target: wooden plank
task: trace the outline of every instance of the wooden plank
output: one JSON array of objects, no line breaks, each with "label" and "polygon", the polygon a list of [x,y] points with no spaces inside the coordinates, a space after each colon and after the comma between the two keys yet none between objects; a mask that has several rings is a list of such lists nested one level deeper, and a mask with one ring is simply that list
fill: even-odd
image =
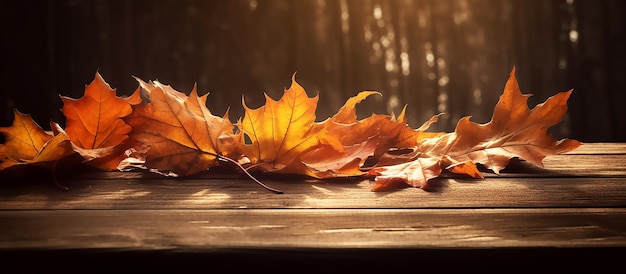
[{"label": "wooden plank", "polygon": [[[626,151],[621,151],[626,148],[626,144],[601,144],[584,144],[581,151],[576,154],[570,153],[562,155],[550,155],[543,160],[544,168],[537,167],[525,161],[520,161],[516,159],[512,159],[509,165],[499,176],[488,170],[484,170],[483,175],[487,177],[592,177],[626,177]],[[57,170],[57,174],[53,175],[49,171],[30,166],[22,166],[15,169],[6,170],[1,173],[3,187],[8,185],[17,186],[26,184],[30,181],[42,180],[51,182],[54,175],[64,184],[68,184],[68,181],[77,180],[99,179],[120,180],[169,180],[173,178],[142,170],[122,172],[108,172],[72,167]],[[208,171],[187,177],[175,179],[183,181],[195,179],[207,179],[248,180],[243,175],[230,169],[215,167]],[[79,165],[79,160],[72,159],[69,165]],[[296,180],[311,179],[297,176],[289,179]],[[269,179],[286,177],[283,175],[273,176],[269,174]]]},{"label": "wooden plank", "polygon": [[568,154],[622,154],[626,154],[626,143],[583,143],[580,147],[572,151],[565,153]]},{"label": "wooden plank", "polygon": [[[526,161],[521,161],[517,159],[512,159],[508,166],[502,172],[501,176],[525,178],[526,177],[543,177],[547,178],[554,177],[588,177],[592,178],[599,177],[626,177],[626,155],[619,154],[615,155],[612,154],[604,155],[568,154],[566,155],[554,155],[546,157],[543,161],[543,167],[538,167]],[[486,177],[499,177],[488,171],[482,174]]]},{"label": "wooden plank", "polygon": [[[593,143],[584,144],[576,150],[560,155],[549,155],[544,160],[544,168],[531,169],[532,165],[527,165],[526,173],[537,172],[539,176],[545,176],[546,171],[556,171],[549,175],[561,174],[565,176],[595,176],[599,175],[614,176],[626,176],[626,143]],[[77,158],[69,160],[66,166],[70,171],[59,168],[57,176],[60,180],[69,179],[110,179],[114,180],[125,179],[164,179],[163,175],[141,170],[129,172],[107,172],[96,170],[86,170],[77,166],[81,160]],[[50,178],[52,174],[46,174],[47,172],[37,168],[24,166],[17,169],[7,170],[0,173],[5,184],[9,181],[26,181],[28,177],[39,176],[43,178]],[[214,166],[209,171],[186,177],[191,179],[198,178],[215,178],[234,179],[243,177],[231,169],[224,170]]]},{"label": "wooden plank", "polygon": [[388,192],[370,192],[373,182],[368,180],[318,181],[265,180],[266,184],[284,191],[283,195],[272,194],[250,181],[242,180],[193,179],[183,180],[83,180],[71,182],[69,191],[63,192],[50,185],[28,185],[23,187],[5,188],[0,194],[0,209],[180,209],[239,208],[443,208],[510,207],[626,207],[626,180],[622,178],[489,178],[485,179],[437,179],[432,182],[433,187],[426,191],[415,188],[400,189]]},{"label": "wooden plank", "polygon": [[115,248],[139,250],[184,249],[207,250],[225,248],[314,248],[337,249],[364,248],[447,248],[560,247],[626,247],[626,209],[466,209],[320,210],[314,209],[292,210],[270,209],[258,210],[74,210],[0,211],[0,249],[90,249]]}]

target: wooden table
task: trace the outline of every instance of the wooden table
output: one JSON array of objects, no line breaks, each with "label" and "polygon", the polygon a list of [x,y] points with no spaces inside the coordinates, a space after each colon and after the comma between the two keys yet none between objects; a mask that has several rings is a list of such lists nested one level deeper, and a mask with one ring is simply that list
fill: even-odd
[{"label": "wooden table", "polygon": [[[29,269],[94,270],[135,268],[157,270],[179,270],[183,267],[195,267],[206,272],[217,269],[233,271],[241,269],[287,271],[345,269],[354,270],[386,270],[407,266],[413,273],[427,270],[511,269],[515,270],[626,271],[626,143],[598,144],[585,144],[571,153],[546,157],[544,170],[523,162],[513,162],[500,176],[486,172],[481,180],[453,176],[434,180],[434,188],[427,190],[408,188],[379,193],[369,191],[374,182],[362,179],[320,181],[303,178],[261,178],[267,185],[285,191],[283,195],[272,194],[239,175],[213,173],[184,179],[173,179],[146,172],[83,172],[77,176],[59,175],[61,181],[71,189],[62,192],[49,183],[25,182],[26,178],[15,176],[5,179],[0,189],[0,268],[9,266]],[[17,258],[28,258],[26,264]]]}]

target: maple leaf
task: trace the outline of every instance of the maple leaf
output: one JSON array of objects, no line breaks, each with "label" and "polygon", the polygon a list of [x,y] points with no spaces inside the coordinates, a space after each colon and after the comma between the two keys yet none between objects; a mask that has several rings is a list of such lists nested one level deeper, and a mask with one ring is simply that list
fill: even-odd
[{"label": "maple leaf", "polygon": [[[59,160],[73,153],[68,136],[61,132],[55,132],[55,136],[45,131],[37,124],[33,120],[29,114],[23,114],[14,109],[14,120],[11,127],[0,127],[0,131],[4,134],[6,142],[0,145],[0,170],[1,170],[17,165],[45,164]],[[51,122],[52,129],[59,128],[57,124]]]},{"label": "maple leaf", "polygon": [[[402,128],[398,134],[397,141],[394,147],[399,149],[406,148],[412,148],[418,146],[423,140],[433,138],[439,137],[445,134],[444,132],[427,132],[428,128],[434,123],[438,121],[440,114],[433,116],[427,121],[422,124],[419,128],[413,129],[408,126]],[[404,111],[398,116],[397,120],[402,121],[406,120],[404,119]]]},{"label": "maple leaf", "polygon": [[216,160],[219,155],[234,153],[237,146],[232,143],[234,126],[229,122],[227,113],[223,118],[212,115],[206,106],[207,95],[198,96],[195,85],[189,97],[168,85],[164,85],[157,81],[148,83],[136,78],[140,85],[146,92],[150,102],[144,102],[133,107],[133,112],[124,119],[133,129],[130,133],[131,137],[145,144],[150,147],[146,153],[145,160],[145,165],[155,171],[164,171],[171,172],[167,175],[189,175],[203,171],[217,164]]},{"label": "maple leaf", "polygon": [[[567,101],[573,90],[561,92],[549,98],[529,111],[527,104],[529,94],[522,95],[513,69],[506,84],[504,92],[495,108],[492,120],[486,124],[482,125],[471,122],[468,117],[462,118],[458,123],[455,131],[453,143],[447,146],[446,154],[455,160],[461,162],[470,161],[481,164],[497,173],[507,166],[510,158],[517,157],[528,161],[543,168],[542,160],[548,155],[558,154],[570,151],[580,146],[580,141],[565,139],[557,141],[547,132],[548,128],[560,122],[567,111]],[[433,144],[435,149],[439,144]]]},{"label": "maple leaf", "polygon": [[[469,117],[464,117],[458,122],[455,132],[450,133],[434,138],[425,139],[416,147],[416,151],[407,156],[412,158],[410,162],[395,165],[379,167],[370,170],[370,175],[376,176],[375,190],[381,190],[398,181],[402,181],[409,185],[423,188],[427,186],[427,181],[439,175],[442,167],[457,173],[461,173],[476,177],[481,176],[474,164],[481,164],[497,173],[508,165],[510,159],[516,157],[530,162],[543,168],[542,161],[546,156],[571,151],[579,146],[580,142],[568,139],[557,141],[547,133],[547,129],[561,121],[562,117],[567,111],[567,100],[571,94],[572,90],[556,94],[532,109],[528,109],[527,100],[530,95],[522,95],[513,69],[507,82],[503,93],[495,108],[491,121],[485,124],[479,124],[471,122]],[[427,176],[416,176],[415,173],[429,174]],[[424,165],[424,160],[430,164]]]},{"label": "maple leaf", "polygon": [[365,174],[360,168],[369,156],[373,155],[378,146],[378,139],[373,137],[361,143],[352,145],[342,146],[340,151],[327,144],[321,144],[299,157],[303,165],[300,173],[316,178],[331,178],[359,176]]},{"label": "maple leaf", "polygon": [[[389,147],[388,143],[394,143],[400,129],[406,126],[406,121],[396,121],[395,117],[385,115],[373,114],[369,117],[362,120],[357,120],[356,109],[357,104],[371,95],[381,95],[380,93],[371,91],[364,91],[348,99],[344,105],[338,112],[338,113],[329,119],[321,123],[324,127],[325,134],[321,137],[322,142],[330,144],[341,152],[341,146],[352,145],[361,143],[375,136],[379,139],[378,147],[384,151]],[[339,147],[337,143],[341,144]]]},{"label": "maple leaf", "polygon": [[126,143],[131,127],[122,120],[132,112],[131,103],[136,103],[138,96],[137,92],[129,99],[121,98],[116,96],[116,91],[109,86],[97,71],[91,84],[86,85],[83,97],[79,99],[74,99],[62,96],[63,106],[62,111],[67,120],[65,130],[77,152],[83,156],[88,164],[97,168],[105,170],[112,170],[116,169],[120,161],[126,158],[125,151],[133,142]]},{"label": "maple leaf", "polygon": [[61,98],[64,104],[62,108],[63,115],[67,118],[65,131],[68,135],[74,144],[82,148],[100,148],[118,145],[128,138],[128,134],[132,128],[121,119],[132,112],[131,105],[124,99],[116,96],[116,92],[104,80],[99,73],[96,73],[94,79],[85,89],[84,96],[79,99],[74,99],[63,96]]},{"label": "maple leaf", "polygon": [[296,82],[294,73],[290,88],[285,90],[283,95],[277,102],[265,94],[266,104],[256,109],[252,109],[247,106],[243,97],[242,102],[245,112],[243,119],[238,124],[244,134],[250,139],[251,143],[247,144],[240,142],[243,154],[258,168],[266,171],[288,173],[299,173],[301,163],[295,160],[304,152],[310,149],[319,143],[318,135],[322,127],[315,122],[315,112],[318,100],[317,96],[309,98],[303,87]]},{"label": "maple leaf", "polygon": [[365,174],[362,168],[365,161],[371,158],[375,161],[386,152],[393,148],[398,149],[411,148],[416,146],[420,140],[439,136],[444,133],[435,133],[425,132],[431,124],[437,121],[438,115],[434,116],[419,128],[414,130],[408,124],[405,116],[406,106],[398,116],[373,114],[365,119],[357,120],[356,105],[371,95],[382,95],[378,92],[372,91],[363,91],[347,100],[337,114],[322,123],[324,130],[320,137],[321,146],[306,153],[301,157],[302,161],[308,169],[305,173],[313,177],[320,178],[356,176]]},{"label": "maple leaf", "polygon": [[396,142],[398,134],[402,128],[408,127],[404,119],[398,121],[392,116],[373,114],[369,117],[362,120],[357,120],[356,105],[371,95],[382,95],[374,91],[364,91],[348,99],[342,108],[332,117],[319,124],[324,128],[319,135],[320,144],[303,154],[300,158],[304,166],[303,173],[316,178],[342,177],[357,176],[365,174],[360,168],[369,157],[383,153]]}]

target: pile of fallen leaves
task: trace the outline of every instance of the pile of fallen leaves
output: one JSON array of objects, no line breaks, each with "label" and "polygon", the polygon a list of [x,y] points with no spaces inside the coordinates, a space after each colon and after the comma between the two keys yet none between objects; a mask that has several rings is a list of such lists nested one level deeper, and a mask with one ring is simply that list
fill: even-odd
[{"label": "pile of fallen leaves", "polygon": [[496,173],[506,167],[510,159],[516,157],[542,167],[544,157],[569,151],[579,147],[580,141],[565,139],[558,141],[546,132],[548,128],[560,122],[567,109],[567,101],[572,91],[558,93],[530,110],[527,105],[528,96],[521,93],[513,69],[490,122],[483,124],[472,123],[469,116],[460,119],[453,133],[426,132],[438,116],[433,117],[416,130],[408,126],[404,109],[398,116],[374,114],[362,120],[356,118],[356,105],[370,95],[381,95],[377,92],[365,91],[347,100],[344,106],[333,116],[321,122],[316,122],[317,97],[309,97],[293,76],[291,86],[277,102],[266,95],[266,104],[256,109],[249,108],[243,100],[244,116],[233,124],[226,113],[223,117],[215,116],[206,106],[207,95],[199,96],[195,88],[187,95],[157,81],[147,83],[138,78],[138,89],[128,98],[117,97],[115,92],[97,72],[92,83],[86,86],[83,99],[62,98],[64,104],[61,112],[66,116],[66,129],[61,128],[57,123],[51,122],[51,132],[44,131],[31,117],[16,110],[12,126],[0,128],[7,142],[0,144],[0,170],[20,165],[41,165],[53,167],[56,162],[71,155],[78,154],[84,159],[83,163],[105,171],[146,169],[168,176],[186,176],[199,173],[218,165],[234,167],[232,172],[247,171],[304,175],[320,179],[361,176],[375,179],[373,190],[382,190],[400,182],[425,189],[430,179],[438,177],[444,170],[477,178],[483,177],[475,164],[479,164]]}]

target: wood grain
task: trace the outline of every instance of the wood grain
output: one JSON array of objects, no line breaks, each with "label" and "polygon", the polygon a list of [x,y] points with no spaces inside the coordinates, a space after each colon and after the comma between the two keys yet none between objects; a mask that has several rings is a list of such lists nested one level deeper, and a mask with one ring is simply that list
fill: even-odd
[{"label": "wood grain", "polygon": [[498,175],[485,171],[485,179],[474,179],[444,174],[442,178],[431,181],[431,187],[426,190],[407,188],[377,193],[369,191],[374,182],[365,178],[326,180],[317,180],[298,177],[260,177],[266,184],[284,191],[284,195],[271,194],[239,174],[208,173],[186,178],[169,178],[146,172],[88,172],[62,180],[71,190],[67,192],[58,191],[51,182],[23,182],[21,177],[13,178],[14,182],[0,191],[0,209],[188,209],[283,208],[481,208],[602,207],[626,207],[626,154],[619,154],[622,144],[617,144],[615,149],[610,149],[610,144],[583,144],[580,154],[553,155],[544,160],[544,168],[537,167],[523,161],[514,161]]},{"label": "wood grain", "polygon": [[265,248],[362,248],[479,247],[606,247],[626,245],[626,209],[377,209],[365,210],[343,209],[302,209],[292,210],[272,209],[248,210],[89,210],[73,211],[56,210],[16,211],[1,211],[0,218],[3,222],[0,244],[3,248],[40,248],[53,249],[76,248],[130,248],[144,250],[160,249]]},{"label": "wood grain", "polygon": [[5,189],[0,195],[0,208],[5,209],[165,209],[274,208],[457,208],[477,208],[481,207],[500,208],[525,207],[626,207],[626,180],[622,178],[526,178],[522,180],[518,178],[488,178],[483,180],[471,179],[441,179],[434,182],[435,187],[428,191],[415,188],[408,188],[387,192],[371,192],[372,181],[364,180],[335,182],[277,181],[266,180],[266,184],[284,191],[283,195],[269,193],[252,182],[244,180],[207,180],[197,179],[180,181],[174,180],[156,180],[146,182],[138,179],[121,181],[103,180],[84,180],[70,184],[71,190],[67,192],[60,191],[51,186],[33,186],[21,188]]},{"label": "wood grain", "polygon": [[[458,271],[460,265],[482,270],[486,264],[498,270],[514,266],[535,272],[533,265],[542,265],[539,270],[570,271],[599,272],[619,270],[626,250],[626,156],[624,144],[585,144],[576,152],[546,157],[543,169],[515,159],[500,175],[484,171],[484,179],[465,178],[446,174],[432,181],[430,189],[404,188],[386,192],[370,192],[373,182],[366,178],[318,180],[289,176],[260,176],[263,182],[286,193],[282,195],[271,194],[238,174],[208,172],[186,178],[168,178],[145,172],[81,172],[76,176],[60,175],[61,181],[71,188],[65,193],[51,183],[48,174],[30,171],[4,178],[0,190],[0,264],[20,270],[35,268],[36,272],[49,271],[48,266],[73,257],[72,266],[76,272],[90,272],[93,268],[114,270],[131,267],[138,269],[177,272],[179,263],[228,271],[249,266],[280,273],[288,268],[267,263],[289,259],[310,269],[327,270],[326,264],[340,265],[351,271],[374,269],[366,262],[393,261],[393,265],[379,264],[381,272],[393,266],[413,267],[418,257],[422,269]],[[26,265],[19,263],[24,256],[45,263]],[[137,263],[142,258],[150,258],[150,264]],[[524,258],[538,264],[522,264]]]}]

